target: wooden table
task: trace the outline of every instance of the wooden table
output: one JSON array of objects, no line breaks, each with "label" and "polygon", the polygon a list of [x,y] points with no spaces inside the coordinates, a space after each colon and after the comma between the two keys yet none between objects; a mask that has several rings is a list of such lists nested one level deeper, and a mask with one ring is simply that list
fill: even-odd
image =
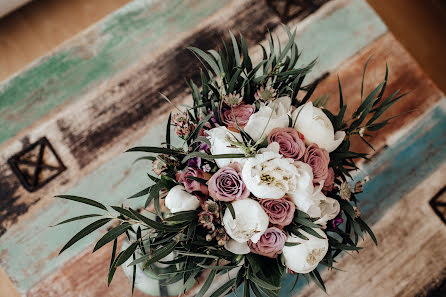
[{"label": "wooden table", "polygon": [[[91,239],[100,237],[104,230],[95,233],[60,256],[58,252],[64,243],[85,223],[72,223],[61,228],[47,227],[61,220],[85,212],[83,206],[51,198],[56,194],[68,193],[95,198],[106,204],[116,204],[143,187],[147,181],[145,175],[148,164],[130,165],[137,156],[121,153],[129,147],[137,144],[155,145],[162,141],[162,126],[172,108],[159,97],[160,91],[178,104],[190,101],[183,77],[197,77],[197,62],[184,48],[189,44],[207,49],[218,47],[221,38],[228,39],[228,30],[245,35],[253,55],[260,58],[258,43],[264,42],[267,26],[284,41],[286,34],[280,26],[281,20],[263,1],[243,0],[175,1],[154,1],[134,0],[0,85],[0,265],[23,296],[130,296],[130,284],[120,269],[109,289],[105,284],[110,246],[91,255]],[[360,101],[360,83],[363,66],[370,55],[374,57],[367,71],[366,91],[384,78],[385,61],[391,69],[388,90],[402,89],[412,92],[389,112],[389,116],[411,111],[396,119],[371,141],[377,150],[373,152],[359,141],[353,143],[356,147],[373,154],[372,161],[361,165],[362,170],[355,175],[359,179],[368,174],[372,179],[361,198],[362,216],[373,224],[381,246],[375,248],[367,238],[363,244],[367,248],[354,258],[345,256],[337,265],[347,272],[332,271],[324,274],[330,296],[436,296],[446,280],[446,227],[428,203],[445,186],[446,162],[445,138],[446,116],[446,100],[413,59],[396,40],[364,0],[335,0],[320,6],[309,5],[301,8],[301,13],[287,21],[288,26],[297,29],[297,39],[303,51],[303,63],[319,56],[319,61],[308,82],[324,76],[316,94],[331,94],[334,98],[331,108],[336,109],[338,75],[343,83],[344,97],[351,107]],[[67,169],[43,187],[33,192],[25,190],[6,162],[10,157],[44,136],[49,140]],[[305,296],[325,296],[313,286],[300,286],[296,293]],[[287,296],[290,283],[286,280],[283,296]]]}]

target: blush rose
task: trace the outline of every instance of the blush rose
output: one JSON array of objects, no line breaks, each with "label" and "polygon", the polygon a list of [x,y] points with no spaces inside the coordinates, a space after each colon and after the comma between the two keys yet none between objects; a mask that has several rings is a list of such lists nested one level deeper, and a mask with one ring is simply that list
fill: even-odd
[{"label": "blush rose", "polygon": [[282,198],[280,199],[261,199],[259,202],[262,207],[269,217],[270,223],[276,225],[281,226],[285,226],[289,225],[292,221],[294,216],[295,208],[295,204],[287,199]]},{"label": "blush rose", "polygon": [[329,153],[325,149],[321,148],[316,144],[311,144],[313,145],[308,146],[304,155],[304,162],[308,164],[312,168],[313,172],[313,183],[319,183],[326,180],[328,177],[328,165],[330,161]]},{"label": "blush rose", "polygon": [[245,104],[243,105],[236,106],[231,109],[228,109],[222,112],[222,120],[225,125],[231,128],[237,128],[237,123],[239,127],[244,127],[248,122],[250,117],[255,111],[255,107],[252,105]]},{"label": "blush rose", "polygon": [[295,129],[289,127],[285,128],[277,128],[273,129],[269,135],[268,140],[269,143],[276,142],[279,144],[280,148],[279,152],[285,157],[290,158],[297,160],[301,159],[305,153],[305,144],[303,140],[303,135],[299,134]]},{"label": "blush rose", "polygon": [[179,182],[183,184],[186,191],[190,193],[197,191],[202,193],[206,195],[208,194],[208,189],[206,185],[202,184],[195,180],[187,178],[190,177],[195,177],[203,179],[207,179],[205,173],[201,170],[196,168],[188,167],[186,171],[178,171],[176,174],[176,178]]},{"label": "blush rose", "polygon": [[271,258],[276,258],[278,254],[282,253],[282,250],[287,240],[287,235],[283,231],[276,227],[269,227],[263,234],[258,242],[254,243],[251,241],[248,242],[251,252],[264,256]]},{"label": "blush rose", "polygon": [[241,177],[241,169],[239,163],[232,163],[225,167],[220,168],[210,179],[208,183],[209,195],[216,200],[228,202],[247,198],[250,194],[250,192],[247,188]]}]

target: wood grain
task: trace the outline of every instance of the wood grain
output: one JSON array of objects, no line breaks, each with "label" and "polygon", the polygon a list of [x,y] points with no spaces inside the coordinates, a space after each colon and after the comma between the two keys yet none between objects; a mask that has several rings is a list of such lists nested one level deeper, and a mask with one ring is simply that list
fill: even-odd
[{"label": "wood grain", "polygon": [[[376,87],[380,82],[384,81],[386,62],[389,67],[389,78],[384,96],[388,96],[397,90],[401,90],[401,94],[408,93],[402,100],[394,105],[383,115],[382,119],[402,115],[393,120],[383,129],[371,134],[371,142],[377,152],[381,150],[398,130],[404,128],[425,112],[436,102],[442,98],[442,93],[434,84],[412,57],[395,38],[392,34],[388,33],[379,38],[368,47],[364,49],[353,58],[345,62],[322,81],[317,88],[314,94],[314,98],[328,94],[330,98],[326,108],[337,113],[339,109],[339,99],[337,82],[340,78],[345,102],[348,106],[345,118],[348,119],[360,103],[361,85],[363,69],[367,60],[372,57],[367,69],[364,84],[364,97]],[[371,154],[375,152],[357,137],[356,141],[352,145],[353,150]]]},{"label": "wood grain", "polygon": [[[30,3],[18,10],[0,19],[0,50],[1,54],[0,65],[0,81],[4,80],[23,68],[31,62],[36,59],[52,50],[57,46],[75,35],[131,0],[79,0],[73,1],[39,0]],[[17,4],[21,2],[28,2],[14,0]],[[0,10],[2,6],[5,4],[0,4]],[[7,2],[11,0],[4,0]]]}]

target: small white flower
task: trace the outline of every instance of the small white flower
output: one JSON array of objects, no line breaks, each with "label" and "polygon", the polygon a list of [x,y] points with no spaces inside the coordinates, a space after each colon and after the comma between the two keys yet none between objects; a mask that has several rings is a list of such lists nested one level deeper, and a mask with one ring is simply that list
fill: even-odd
[{"label": "small white flower", "polygon": [[[263,151],[262,153],[258,154],[254,157],[247,160],[243,167],[242,174],[242,178],[251,193],[258,198],[266,198],[275,199],[282,198],[286,193],[296,191],[299,186],[299,172],[297,168],[294,164],[294,160],[287,158],[283,158],[278,152],[272,151]],[[277,143],[273,143],[267,148],[277,148]]]},{"label": "small white flower", "polygon": [[315,143],[320,147],[325,149],[329,152],[334,151],[342,142],[346,134],[344,131],[338,131],[334,134],[334,129],[330,120],[322,110],[313,106],[312,102],[308,102],[301,106],[294,111],[291,116],[294,122],[294,126],[296,130],[303,134],[305,138],[305,143],[308,145]]},{"label": "small white flower", "polygon": [[201,205],[197,197],[185,191],[184,187],[180,185],[177,185],[170,190],[167,195],[165,199],[165,206],[173,213],[183,211],[195,210]]},{"label": "small white flower", "polygon": [[[235,146],[230,141],[237,142],[242,141],[242,136],[238,133],[232,132],[225,127],[224,126],[220,126],[207,131],[208,137],[211,143],[211,149],[210,147],[211,154],[215,155],[222,154],[245,154],[243,148]],[[218,167],[223,167],[227,166],[232,162],[239,162],[242,166],[246,159],[242,158],[228,158],[224,159],[214,159]]]},{"label": "small white flower", "polygon": [[281,97],[267,104],[261,104],[259,111],[255,113],[249,118],[248,122],[244,128],[244,131],[249,134],[255,142],[263,137],[267,137],[271,131],[275,128],[283,128],[288,127],[289,123],[289,114],[291,106],[291,99],[288,97]]},{"label": "small white flower", "polygon": [[254,242],[258,241],[267,228],[269,223],[269,217],[257,201],[250,199],[245,199],[241,200],[238,200],[232,203],[235,214],[235,218],[234,220],[229,209],[227,208],[223,217],[223,224],[227,233],[231,238],[240,243],[244,243],[250,240]]},{"label": "small white flower", "polygon": [[297,245],[283,247],[283,253],[285,261],[285,264],[288,268],[297,273],[308,273],[315,269],[319,263],[324,257],[328,250],[328,241],[325,233],[320,229],[312,229],[325,239],[321,239],[309,234],[301,229],[297,230],[308,238],[307,240],[294,236],[288,236],[287,243],[300,243]]},{"label": "small white flower", "polygon": [[257,92],[255,94],[255,98],[262,101],[267,102],[273,101],[276,95],[276,91],[270,86],[266,86],[268,87],[261,86]]},{"label": "small white flower", "polygon": [[231,239],[227,241],[224,246],[226,250],[238,255],[242,255],[250,253],[250,249],[247,243],[248,242],[245,242],[241,243],[235,240]]}]

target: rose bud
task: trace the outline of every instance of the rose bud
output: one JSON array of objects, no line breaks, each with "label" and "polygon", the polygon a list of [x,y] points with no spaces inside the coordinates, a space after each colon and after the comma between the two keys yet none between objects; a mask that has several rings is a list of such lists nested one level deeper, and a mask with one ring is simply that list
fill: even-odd
[{"label": "rose bud", "polygon": [[274,225],[285,226],[289,225],[292,221],[294,216],[295,208],[294,203],[286,199],[282,198],[283,199],[261,199],[259,203],[263,208],[269,217],[270,223]]},{"label": "rose bud", "polygon": [[285,157],[290,158],[297,160],[301,159],[305,153],[306,148],[304,142],[297,131],[295,129],[287,127],[288,128],[276,128],[272,130],[268,137],[268,143],[277,142],[280,147],[279,153]]},{"label": "rose bud", "polygon": [[304,157],[304,162],[310,165],[313,171],[314,178],[312,183],[319,183],[326,180],[329,174],[328,169],[328,165],[330,161],[330,158],[328,153],[325,149],[321,148],[316,144],[311,144],[306,150]]}]

